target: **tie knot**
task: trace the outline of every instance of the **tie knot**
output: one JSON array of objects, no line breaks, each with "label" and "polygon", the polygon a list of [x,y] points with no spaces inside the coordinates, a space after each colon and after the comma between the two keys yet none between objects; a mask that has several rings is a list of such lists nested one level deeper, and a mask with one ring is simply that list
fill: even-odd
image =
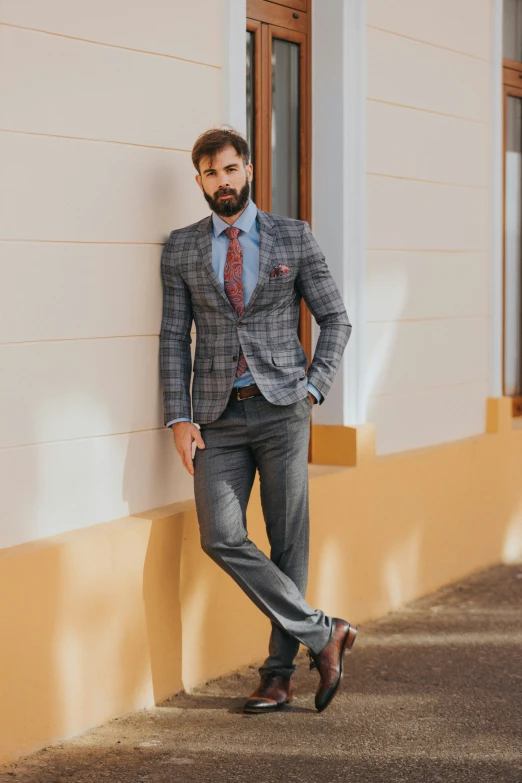
[{"label": "tie knot", "polygon": [[225,232],[228,237],[232,240],[236,240],[237,239],[239,235],[240,229],[232,227],[228,227],[230,228],[225,229]]}]

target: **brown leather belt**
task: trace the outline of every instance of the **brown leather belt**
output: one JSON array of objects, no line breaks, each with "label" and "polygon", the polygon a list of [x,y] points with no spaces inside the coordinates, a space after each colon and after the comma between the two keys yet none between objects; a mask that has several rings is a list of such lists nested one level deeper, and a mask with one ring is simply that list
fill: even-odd
[{"label": "brown leather belt", "polygon": [[263,394],[256,384],[252,384],[244,387],[233,388],[231,395],[234,399],[243,400]]}]

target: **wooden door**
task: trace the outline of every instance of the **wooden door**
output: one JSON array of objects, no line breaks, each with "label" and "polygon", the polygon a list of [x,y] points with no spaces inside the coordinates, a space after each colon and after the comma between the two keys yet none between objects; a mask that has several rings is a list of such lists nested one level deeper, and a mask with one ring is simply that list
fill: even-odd
[{"label": "wooden door", "polygon": [[[247,0],[247,135],[251,148],[254,167],[253,198],[260,209],[311,222],[311,124],[310,99],[310,0],[288,0],[277,2],[266,0]],[[299,337],[309,361],[311,361],[311,314],[302,300],[299,321]]]}]

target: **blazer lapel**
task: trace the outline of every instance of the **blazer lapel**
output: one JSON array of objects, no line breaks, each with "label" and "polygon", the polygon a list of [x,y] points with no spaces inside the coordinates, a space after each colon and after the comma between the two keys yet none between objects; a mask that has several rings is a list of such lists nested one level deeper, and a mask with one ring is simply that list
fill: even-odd
[{"label": "blazer lapel", "polygon": [[212,264],[212,219],[210,217],[201,221],[198,228],[197,244],[200,252],[203,266],[216,291],[226,304],[230,314],[236,316],[236,312],[227,295],[216,274]]},{"label": "blazer lapel", "polygon": [[272,259],[272,250],[275,238],[275,225],[268,213],[258,210],[257,216],[259,223],[260,240],[259,255],[259,271],[258,280],[256,285],[245,308],[245,312],[250,310],[261,290],[267,282]]},{"label": "blazer lapel", "polygon": [[[250,310],[261,290],[267,282],[272,258],[272,250],[275,238],[275,225],[268,213],[258,210],[259,229],[260,235],[259,260],[259,273],[257,283],[245,308],[245,312]],[[217,292],[227,305],[228,314],[236,318],[237,314],[215,272],[212,263],[212,219],[209,217],[199,222],[197,242],[203,266]]]}]

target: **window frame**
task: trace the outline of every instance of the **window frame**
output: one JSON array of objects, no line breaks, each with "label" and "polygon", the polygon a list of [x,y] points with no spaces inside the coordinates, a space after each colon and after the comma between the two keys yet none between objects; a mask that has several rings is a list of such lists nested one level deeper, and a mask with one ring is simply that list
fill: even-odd
[{"label": "window frame", "polygon": [[522,417],[522,395],[506,395],[505,377],[506,363],[506,285],[507,281],[506,276],[506,168],[507,146],[507,115],[508,97],[514,97],[522,99],[522,62],[503,59],[503,158],[502,165],[503,187],[502,221],[503,229],[502,260],[502,370],[502,396],[510,396],[512,401],[512,417]]},{"label": "window frame", "polygon": [[[299,217],[311,224],[312,121],[311,108],[311,27],[310,0],[297,5],[306,7],[308,11],[300,13],[296,19],[295,0],[290,0],[286,3],[276,3],[269,0],[247,0],[247,31],[254,33],[254,76],[255,106],[254,115],[256,124],[254,135],[256,169],[254,173],[255,187],[254,199],[261,210],[270,212],[272,208],[272,169],[271,146],[272,98],[272,42],[274,38],[300,44],[300,76],[299,95],[300,117],[300,177],[299,190],[300,202]],[[299,337],[309,363],[312,359],[312,324],[310,311],[302,299],[300,307]],[[258,164],[264,160],[263,168]]]}]

